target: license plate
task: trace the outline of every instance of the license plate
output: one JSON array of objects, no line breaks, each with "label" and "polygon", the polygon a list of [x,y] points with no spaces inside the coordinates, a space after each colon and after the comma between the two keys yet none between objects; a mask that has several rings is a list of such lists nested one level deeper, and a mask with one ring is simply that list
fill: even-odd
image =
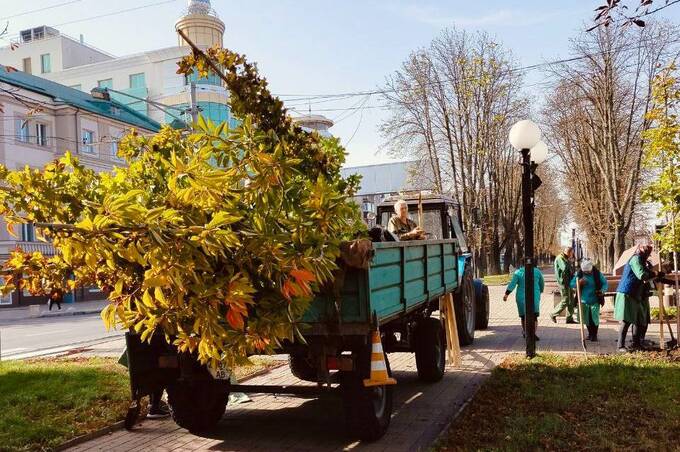
[{"label": "license plate", "polygon": [[216,367],[208,366],[208,369],[212,377],[217,380],[230,380],[231,374],[231,370],[223,363],[219,363]]}]

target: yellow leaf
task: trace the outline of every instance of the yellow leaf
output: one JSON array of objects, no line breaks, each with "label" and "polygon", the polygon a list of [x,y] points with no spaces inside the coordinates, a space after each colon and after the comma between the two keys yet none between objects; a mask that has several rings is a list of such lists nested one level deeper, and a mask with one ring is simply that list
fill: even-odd
[{"label": "yellow leaf", "polygon": [[154,308],[156,307],[151,296],[150,292],[147,288],[144,293],[142,298],[142,302],[148,307],[150,308]]}]

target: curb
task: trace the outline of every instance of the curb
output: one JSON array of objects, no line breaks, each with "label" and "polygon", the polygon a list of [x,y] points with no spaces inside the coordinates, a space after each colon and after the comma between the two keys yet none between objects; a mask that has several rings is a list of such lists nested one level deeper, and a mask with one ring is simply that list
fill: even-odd
[{"label": "curb", "polygon": [[83,435],[74,438],[65,442],[58,446],[53,449],[55,452],[59,451],[63,451],[67,449],[86,442],[103,436],[114,432],[123,428],[125,421],[119,421],[109,426],[93,432]]},{"label": "curb", "polygon": [[463,402],[453,414],[446,420],[445,424],[441,430],[436,436],[434,440],[429,444],[428,450],[434,450],[434,447],[441,443],[445,438],[451,426],[457,419],[474,398],[479,390],[487,379],[490,377],[490,372],[489,375],[484,376],[471,395],[466,399]]},{"label": "curb", "polygon": [[49,311],[45,311],[41,312],[39,316],[35,317],[28,317],[31,318],[47,318],[52,317],[73,316],[82,315],[99,314],[102,310],[90,310],[86,311],[69,311],[50,313]]}]

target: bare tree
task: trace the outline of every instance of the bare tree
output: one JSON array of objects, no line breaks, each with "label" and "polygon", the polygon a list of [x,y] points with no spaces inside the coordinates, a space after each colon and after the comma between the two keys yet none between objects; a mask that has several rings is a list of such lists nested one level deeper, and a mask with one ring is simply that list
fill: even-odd
[{"label": "bare tree", "polygon": [[[516,153],[507,144],[507,131],[514,122],[527,114],[527,102],[521,93],[522,78],[514,63],[510,53],[483,33],[471,33],[447,29],[426,48],[412,53],[399,71],[389,77],[384,96],[391,113],[380,129],[390,150],[400,156],[409,155],[423,160],[422,167],[432,171],[433,178],[441,189],[449,192],[461,204],[465,225],[475,249],[479,270],[500,273],[500,257],[504,254],[507,267],[521,238],[518,233],[519,211],[519,169]],[[483,220],[478,224],[474,222],[475,217]]]},{"label": "bare tree", "polygon": [[564,179],[576,219],[585,231],[604,268],[610,268],[626,246],[626,238],[638,205],[641,180],[642,132],[650,126],[645,116],[651,105],[651,82],[659,66],[666,58],[674,57],[674,43],[677,39],[677,31],[673,26],[656,24],[642,29],[619,26],[598,29],[594,34],[583,34],[572,42],[573,53],[582,58],[555,66],[550,70],[556,84],[546,102],[544,116],[547,127],[547,139],[564,164]]}]

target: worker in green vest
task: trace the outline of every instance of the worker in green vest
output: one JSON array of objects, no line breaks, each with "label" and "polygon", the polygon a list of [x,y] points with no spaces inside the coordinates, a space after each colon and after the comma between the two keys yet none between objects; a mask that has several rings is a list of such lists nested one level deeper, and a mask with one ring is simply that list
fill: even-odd
[{"label": "worker in green vest", "polygon": [[554,271],[561,297],[561,301],[551,314],[551,318],[554,323],[557,323],[557,317],[566,309],[567,311],[566,324],[579,323],[573,319],[576,305],[573,291],[570,285],[574,273],[571,261],[573,257],[573,249],[570,247],[565,247],[562,253],[558,255],[554,262]]},{"label": "worker in green vest", "polygon": [[608,283],[604,275],[595,267],[590,259],[584,259],[581,263],[580,271],[574,276],[571,282],[570,287],[575,290],[578,283],[580,287],[581,303],[581,307],[583,311],[583,322],[588,329],[588,341],[598,341],[597,337],[600,320],[600,307],[604,305],[604,293],[608,287]]},{"label": "worker in green vest", "polygon": [[525,268],[521,267],[515,271],[511,280],[506,289],[503,299],[506,302],[510,294],[517,288],[516,299],[518,314],[521,320],[523,338],[527,334],[532,333],[536,341],[540,340],[536,335],[536,329],[537,321],[540,311],[540,299],[544,289],[544,279],[540,270],[534,266],[533,268],[534,278],[533,284],[534,300],[534,315],[536,322],[534,322],[534,332],[527,332],[525,318],[526,314],[525,295]]}]

